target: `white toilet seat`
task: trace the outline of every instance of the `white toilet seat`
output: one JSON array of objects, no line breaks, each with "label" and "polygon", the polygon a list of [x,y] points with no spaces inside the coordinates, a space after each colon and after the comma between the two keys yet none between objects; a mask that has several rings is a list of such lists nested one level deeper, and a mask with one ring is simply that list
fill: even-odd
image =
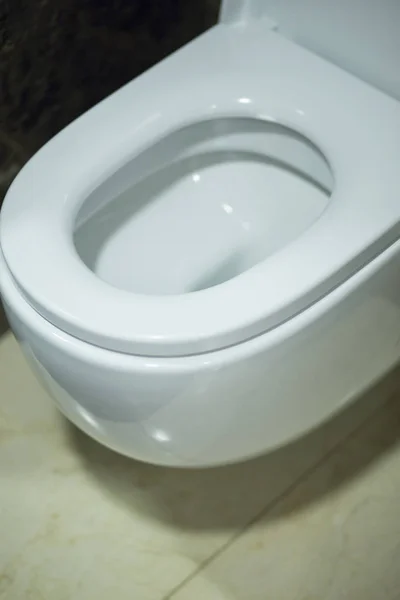
[{"label": "white toilet seat", "polygon": [[[218,349],[248,339],[276,326],[321,298],[399,238],[400,205],[398,201],[400,182],[397,157],[400,151],[400,107],[395,101],[271,31],[261,22],[245,29],[221,26],[213,29],[81,117],[50,142],[28,163],[9,191],[1,216],[1,238],[4,257],[19,289],[34,308],[57,327],[88,342],[117,351],[150,356],[179,356]],[[277,121],[307,136],[323,151],[333,170],[336,183],[329,207],[315,224],[290,245],[250,270],[220,286],[185,295],[157,297],[129,293],[106,284],[89,271],[77,256],[72,240],[72,223],[82,203],[88,194],[129,159],[167,133],[187,123],[222,116],[248,116]]]}]

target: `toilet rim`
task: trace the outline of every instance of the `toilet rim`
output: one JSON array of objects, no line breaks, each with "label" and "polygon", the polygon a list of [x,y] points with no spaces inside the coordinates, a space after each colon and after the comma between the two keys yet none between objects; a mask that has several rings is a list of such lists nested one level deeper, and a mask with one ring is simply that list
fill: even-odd
[{"label": "toilet rim", "polygon": [[[178,356],[211,351],[242,342],[279,325],[328,293],[398,238],[398,211],[394,211],[392,202],[382,202],[381,192],[399,182],[388,162],[394,151],[394,134],[372,123],[368,133],[357,125],[358,100],[360,93],[373,96],[365,111],[372,108],[381,115],[383,107],[393,110],[392,102],[319,59],[271,33],[273,43],[281,44],[280,65],[288,60],[288,68],[298,69],[292,52],[305,54],[304,80],[293,79],[292,91],[296,101],[284,97],[276,83],[267,82],[269,98],[260,100],[260,94],[251,91],[259,77],[247,78],[251,108],[237,105],[237,95],[232,96],[232,89],[237,87],[237,74],[228,72],[222,85],[214,82],[212,117],[247,116],[267,120],[266,114],[273,115],[274,120],[300,133],[314,142],[327,158],[335,177],[335,188],[329,205],[318,221],[302,235],[274,255],[236,277],[218,286],[179,296],[151,296],[131,293],[114,287],[101,280],[80,261],[72,242],[72,223],[85,196],[129,157],[176,128],[210,117],[210,94],[203,92],[198,80],[197,94],[193,95],[193,85],[163,97],[171,105],[161,113],[156,103],[147,102],[149,90],[154,88],[154,72],[158,72],[160,81],[165,64],[152,71],[153,75],[130,84],[74,122],[40,151],[26,166],[9,189],[0,224],[1,247],[10,272],[25,299],[44,317],[61,329],[83,340],[108,349],[145,356]],[[328,92],[343,83],[355,106],[333,106]],[[330,83],[307,91],[307,68]],[[132,101],[133,93],[139,96],[128,133],[126,126],[126,103]],[[366,202],[371,212],[364,219],[362,231],[354,231],[354,223],[359,217]],[[376,172],[377,166],[385,185],[375,177],[365,177],[365,173]],[[109,143],[106,149],[100,144],[99,127]],[[333,117],[342,127],[332,127],[329,120]],[[86,128],[86,137],[82,140],[80,124]],[[346,143],[343,147],[342,131],[346,131]],[[37,198],[31,202],[32,186]]]}]

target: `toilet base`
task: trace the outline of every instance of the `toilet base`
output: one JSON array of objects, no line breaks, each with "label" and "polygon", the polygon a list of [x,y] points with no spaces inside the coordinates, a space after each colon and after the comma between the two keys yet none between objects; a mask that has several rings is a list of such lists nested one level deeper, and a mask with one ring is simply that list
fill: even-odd
[{"label": "toilet base", "polygon": [[33,310],[19,293],[0,254],[0,289],[10,324],[27,357],[64,414],[81,429],[100,442],[121,453],[149,463],[185,467],[203,467],[238,461],[269,451],[309,431],[341,409],[400,360],[400,242],[397,242],[333,292],[300,314],[280,326],[249,341],[218,351],[188,357],[146,358],[105,350],[74,338],[57,329]]}]

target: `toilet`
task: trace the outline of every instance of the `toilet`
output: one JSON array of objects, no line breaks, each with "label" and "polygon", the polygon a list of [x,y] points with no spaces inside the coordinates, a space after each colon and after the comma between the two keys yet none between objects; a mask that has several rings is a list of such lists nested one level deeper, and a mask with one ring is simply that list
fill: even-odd
[{"label": "toilet", "polygon": [[399,362],[400,354],[400,73],[398,68],[400,3],[390,0],[375,3],[359,0],[223,0],[219,24],[81,116],[48,143],[26,164],[9,189],[0,215],[0,292],[9,323],[26,357],[62,413],[88,435],[120,453],[148,463],[184,467],[205,467],[247,459],[292,442],[333,416]]}]

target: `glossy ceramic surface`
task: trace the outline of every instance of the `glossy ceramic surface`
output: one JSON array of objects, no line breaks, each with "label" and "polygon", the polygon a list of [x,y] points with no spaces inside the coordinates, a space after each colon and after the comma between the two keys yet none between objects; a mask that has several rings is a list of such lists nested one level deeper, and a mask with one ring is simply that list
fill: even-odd
[{"label": "glossy ceramic surface", "polygon": [[396,243],[336,290],[301,314],[274,330],[249,341],[221,351],[182,358],[137,357],[102,349],[73,338],[52,325],[31,308],[16,289],[2,258],[0,265],[0,286],[10,324],[34,370],[52,395],[61,411],[80,428],[100,442],[122,453],[147,462],[175,466],[206,466],[239,460],[279,446],[319,424],[344,406],[398,361],[400,332],[400,243]]},{"label": "glossy ceramic surface", "polygon": [[114,194],[110,181],[96,189],[82,206],[76,218],[75,246],[83,262],[99,277],[115,287],[138,294],[175,295],[191,293],[218,285],[237,276],[263,261],[297,238],[318,219],[326,208],[333,185],[333,178],[323,157],[306,139],[281,126],[258,119],[233,118],[210,120],[182,128],[153,146],[139,158],[134,159],[112,178],[117,190],[125,173],[139,172],[141,176],[121,194]]},{"label": "glossy ceramic surface", "polygon": [[[122,453],[151,463],[179,466],[207,466],[239,460],[275,448],[303,434],[335,413],[399,360],[400,319],[399,200],[400,107],[398,103],[270,31],[268,21],[246,26],[219,26],[98,106],[59,135],[27,165],[10,190],[0,222],[0,289],[10,324],[32,366],[65,415],[93,438]],[[137,273],[132,279],[120,256],[130,253],[135,224],[129,217],[122,227],[110,227],[110,221],[122,215],[109,207],[127,194],[122,206],[129,207],[156,165],[156,182],[168,181],[140,213],[141,229],[166,247],[161,268],[145,235],[137,240],[144,264],[131,262]],[[206,279],[220,259],[240,247],[246,222],[261,233],[249,238],[251,251],[233,271],[217,269],[217,277]],[[263,240],[275,203],[265,196],[272,180],[273,195],[279,192],[287,205],[275,214],[278,233]],[[196,252],[178,276],[174,269],[180,251],[168,244],[168,218],[171,237],[182,248],[193,241]],[[183,198],[204,183],[190,214],[202,231],[197,239],[189,215],[177,226],[187,207]],[[304,209],[289,225],[283,213],[296,215],[292,195],[297,193]],[[178,164],[179,180],[173,192],[169,181]],[[209,135],[200,140],[194,133],[208,128]],[[83,243],[90,234],[98,251]],[[222,191],[230,186],[230,201],[225,201]],[[231,217],[242,214],[236,230]],[[309,194],[317,187],[321,193],[318,199]],[[192,166],[186,171],[179,170],[186,160]],[[215,152],[222,152],[223,162],[215,161]],[[33,189],[38,202],[30,201]],[[212,235],[214,226],[223,235]],[[262,198],[253,193],[260,186]]]},{"label": "glossy ceramic surface", "polygon": [[398,65],[398,57],[400,53],[399,25],[400,21],[400,3],[396,0],[318,0],[221,0],[221,22],[243,26],[261,18],[266,19],[271,27],[283,36],[308,49],[397,99],[400,100],[400,77]]},{"label": "glossy ceramic surface", "polygon": [[[219,25],[91,110],[56,137],[34,157],[16,179],[5,201],[0,228],[1,245],[8,266],[27,301],[44,317],[71,335],[109,349],[148,356],[179,356],[214,350],[241,342],[279,325],[336,287],[398,238],[400,210],[397,197],[400,181],[398,158],[400,151],[400,104],[268,29],[268,24],[261,20],[244,27]],[[101,187],[104,204],[129,188],[136,181],[152,172],[155,154],[165,166],[165,154],[178,158],[180,148],[171,148],[167,139],[179,139],[178,131],[197,122],[228,118],[273,122],[283,123],[313,141],[327,158],[334,176],[334,190],[327,209],[297,237],[251,268],[223,283],[192,293],[163,295],[136,293],[111,285],[90,271],[73,248],[73,235],[77,215]],[[214,256],[220,251],[224,261],[232,251],[231,242],[209,233],[211,261],[195,243],[194,259],[200,266],[188,265],[197,271],[193,283],[183,274],[184,285],[197,285],[219,268]],[[281,147],[286,138],[265,135],[256,151],[293,163],[294,148]],[[191,238],[190,214],[182,220],[183,203],[178,201],[167,225],[176,240],[184,227]],[[216,210],[224,201],[221,185],[232,178],[233,165],[217,168],[213,188]],[[316,156],[301,152],[296,159],[306,163],[304,171],[309,174]],[[254,195],[260,174],[253,173],[244,193]],[[142,255],[142,264],[136,258],[135,273],[142,268],[146,279],[147,256]],[[219,139],[223,149],[228,135]],[[177,270],[175,264],[169,264],[169,271]],[[166,158],[169,172],[172,160]]]}]

